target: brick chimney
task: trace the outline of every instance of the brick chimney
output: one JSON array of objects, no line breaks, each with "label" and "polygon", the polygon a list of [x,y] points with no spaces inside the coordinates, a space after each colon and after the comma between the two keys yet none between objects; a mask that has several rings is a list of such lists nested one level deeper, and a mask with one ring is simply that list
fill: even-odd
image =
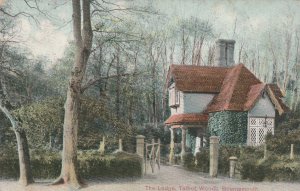
[{"label": "brick chimney", "polygon": [[234,52],[235,40],[222,39],[218,39],[216,42],[216,46],[215,59],[214,58],[215,64],[216,66],[227,67],[233,66],[234,64]]}]

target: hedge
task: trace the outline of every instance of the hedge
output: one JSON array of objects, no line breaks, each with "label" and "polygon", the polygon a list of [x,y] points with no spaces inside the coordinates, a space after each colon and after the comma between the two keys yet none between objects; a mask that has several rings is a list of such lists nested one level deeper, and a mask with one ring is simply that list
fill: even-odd
[{"label": "hedge", "polygon": [[[84,152],[79,152],[78,157],[78,166],[80,176],[84,178],[109,178],[132,177],[142,177],[142,159],[138,155],[122,152],[116,154],[104,156],[100,156],[97,151],[86,151]],[[32,170],[33,178],[48,179],[56,178],[59,176],[61,168],[61,156],[57,153],[46,153],[48,154],[33,156],[31,162]],[[19,176],[19,164],[17,158],[8,158],[2,157],[0,160],[0,177],[5,178],[13,178],[17,179]]]}]

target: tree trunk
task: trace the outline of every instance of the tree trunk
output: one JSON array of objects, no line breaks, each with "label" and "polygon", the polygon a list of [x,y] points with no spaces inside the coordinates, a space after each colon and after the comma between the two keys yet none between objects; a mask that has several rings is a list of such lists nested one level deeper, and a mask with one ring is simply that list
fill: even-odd
[{"label": "tree trunk", "polygon": [[77,161],[77,135],[78,131],[80,102],[82,79],[85,74],[87,62],[89,57],[91,48],[93,35],[91,27],[90,14],[90,0],[82,0],[83,28],[81,28],[81,7],[80,0],[72,0],[73,10],[73,31],[75,43],[76,45],[75,60],[71,75],[67,92],[67,96],[65,106],[64,124],[63,141],[62,166],[60,177],[53,184],[65,183],[70,184],[74,188],[81,188],[81,183],[79,180],[79,176],[76,165]]},{"label": "tree trunk", "polygon": [[25,132],[23,129],[19,129],[14,131],[17,139],[18,153],[19,159],[19,163],[20,173],[19,182],[23,185],[27,185],[34,182],[33,179],[31,169],[30,159],[29,150],[26,133]]},{"label": "tree trunk", "polygon": [[117,117],[120,118],[120,106],[121,102],[120,97],[120,90],[121,76],[120,78],[121,73],[120,58],[120,49],[119,47],[115,48],[117,49],[116,58],[116,71],[117,75],[116,80],[116,99],[115,103],[116,113]]},{"label": "tree trunk", "polygon": [[25,131],[21,128],[19,126],[17,121],[11,114],[7,109],[6,107],[1,104],[2,100],[0,100],[0,108],[1,110],[11,122],[13,131],[14,131],[16,136],[18,149],[19,163],[20,175],[19,182],[23,185],[25,186],[29,184],[34,182],[33,179],[31,171],[30,159],[29,150],[27,139]]}]

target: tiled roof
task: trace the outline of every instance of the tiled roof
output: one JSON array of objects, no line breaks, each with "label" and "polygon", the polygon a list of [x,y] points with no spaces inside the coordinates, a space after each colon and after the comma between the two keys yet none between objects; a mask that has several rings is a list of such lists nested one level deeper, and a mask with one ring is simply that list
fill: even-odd
[{"label": "tiled roof", "polygon": [[[194,66],[192,65],[171,65],[169,71],[166,85],[168,85],[174,80],[176,88],[181,91],[186,92],[209,93],[216,93],[216,95],[206,109],[204,113],[214,112],[227,110],[238,111],[247,111],[251,109],[260,97],[263,91],[266,91],[270,97],[272,102],[277,110],[281,114],[289,110],[288,108],[281,99],[283,95],[279,87],[275,84],[264,84],[250,71],[242,64],[238,64],[231,68],[219,67]],[[183,116],[177,116],[176,119],[178,119]],[[180,118],[182,120],[186,120],[181,118]]]},{"label": "tiled roof", "polygon": [[215,96],[211,103],[208,106],[206,112],[213,112],[226,110],[241,111],[245,110],[244,106],[247,102],[247,101],[251,100],[256,101],[252,97],[248,97],[252,85],[262,84],[262,82],[255,77],[255,75],[250,72],[243,64],[240,64],[235,66],[229,71],[224,80],[219,94]]},{"label": "tiled roof", "polygon": [[209,121],[208,120],[208,114],[196,114],[191,113],[187,114],[179,114],[171,115],[165,122],[166,125],[186,124],[197,124],[205,122]]},{"label": "tiled roof", "polygon": [[191,65],[171,65],[169,71],[167,79],[167,84],[169,84],[172,79],[175,81],[176,88],[181,91],[188,92],[198,92],[213,93],[219,93],[224,79],[226,75],[229,70],[228,68],[220,67],[197,66]]}]

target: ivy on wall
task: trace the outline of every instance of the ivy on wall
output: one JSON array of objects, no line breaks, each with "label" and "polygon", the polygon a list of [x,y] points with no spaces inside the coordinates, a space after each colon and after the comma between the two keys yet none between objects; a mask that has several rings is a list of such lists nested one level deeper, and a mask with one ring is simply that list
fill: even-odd
[{"label": "ivy on wall", "polygon": [[247,127],[248,117],[247,112],[224,111],[223,111],[220,112],[210,113],[209,116],[208,126],[210,135],[220,136],[220,144],[233,145],[246,144],[247,138]]}]

